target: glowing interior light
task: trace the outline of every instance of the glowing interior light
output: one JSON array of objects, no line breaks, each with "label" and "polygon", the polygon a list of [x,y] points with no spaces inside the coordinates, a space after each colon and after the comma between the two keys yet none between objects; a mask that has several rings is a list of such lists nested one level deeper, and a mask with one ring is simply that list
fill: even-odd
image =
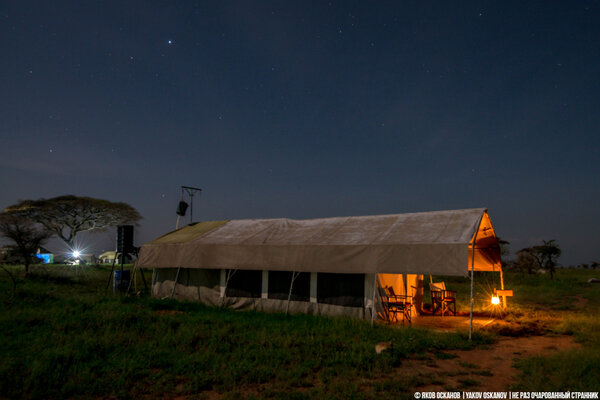
[{"label": "glowing interior light", "polygon": [[491,301],[491,302],[493,305],[497,305],[500,304],[500,298],[497,296],[492,296]]},{"label": "glowing interior light", "polygon": [[81,253],[78,251],[76,249],[73,253],[73,255],[76,259],[77,258],[79,257]]}]

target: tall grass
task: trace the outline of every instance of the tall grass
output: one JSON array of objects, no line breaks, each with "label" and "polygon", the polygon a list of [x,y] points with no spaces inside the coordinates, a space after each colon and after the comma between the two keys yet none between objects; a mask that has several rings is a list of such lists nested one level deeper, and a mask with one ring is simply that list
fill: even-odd
[{"label": "tall grass", "polygon": [[[382,326],[371,327],[368,322],[354,319],[244,312],[208,307],[202,304],[140,297],[103,295],[108,270],[88,267],[78,270],[63,268],[47,269],[19,282],[16,295],[9,300],[10,283],[8,278],[0,277],[0,293],[7,294],[0,304],[0,394],[9,398],[117,397],[122,398],[152,397],[196,393],[210,390],[230,394],[238,390],[256,390],[259,397],[287,397],[291,396],[348,398],[365,396],[365,390],[358,383],[390,374],[410,354],[449,349],[466,349],[478,343],[489,343],[491,339],[483,334],[476,335],[473,344],[461,333],[441,333],[428,330]],[[381,341],[393,341],[395,350],[381,355],[375,355],[374,346]]]}]

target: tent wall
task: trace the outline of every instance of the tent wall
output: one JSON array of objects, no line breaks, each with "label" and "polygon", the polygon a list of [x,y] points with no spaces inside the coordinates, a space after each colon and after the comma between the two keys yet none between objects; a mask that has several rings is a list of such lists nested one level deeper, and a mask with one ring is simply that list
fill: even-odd
[{"label": "tent wall", "polygon": [[[220,289],[220,280],[221,270],[193,269],[181,269],[178,279],[176,290],[173,296],[178,299],[199,301],[206,304],[219,305]],[[170,298],[177,273],[177,269],[155,269],[153,273],[152,288],[152,296],[160,298]]]},{"label": "tent wall", "polygon": [[[152,291],[153,297],[164,298],[173,297],[180,300],[199,301],[209,305],[230,307],[236,309],[250,309],[271,312],[283,312],[288,308],[289,280],[286,287],[282,271],[259,271],[261,286],[256,288],[257,277],[252,277],[248,280],[244,273],[255,273],[257,271],[189,269],[181,268],[174,292],[173,287],[178,271],[172,268],[154,269]],[[373,274],[350,275],[346,274],[334,274],[300,273],[294,282],[294,288],[289,306],[289,313],[304,313],[318,315],[345,316],[370,319],[373,308]],[[403,294],[405,286],[415,293],[413,315],[417,315],[422,306],[422,275],[409,275],[379,274],[379,285],[392,286],[398,294]],[[245,280],[250,283],[247,287],[236,285],[229,287],[238,276],[238,282]],[[375,307],[381,307],[376,295]],[[416,291],[411,288],[416,287]]]},{"label": "tent wall", "polygon": [[[475,261],[474,266],[475,271],[490,271],[501,272],[501,261],[500,248],[488,213],[484,212],[481,219],[478,230],[474,236],[476,242],[475,247]],[[471,268],[473,256],[472,239],[469,245],[468,262],[469,269]]]},{"label": "tent wall", "polygon": [[[234,309],[249,309],[270,312],[284,312],[288,306],[287,299],[269,298],[267,291],[267,296],[243,297],[220,296],[228,292],[225,286],[228,272],[231,274],[232,270],[214,270],[182,268],[174,292],[173,287],[177,273],[177,269],[167,268],[159,268],[154,270],[152,293],[153,297],[166,298],[171,297],[182,300],[200,301],[209,305],[230,307]],[[362,289],[360,293],[360,299],[340,296],[328,297],[330,303],[339,303],[337,304],[320,303],[315,300],[319,297],[311,295],[317,290],[318,280],[317,274],[309,274],[310,290],[311,294],[308,302],[291,300],[289,304],[289,313],[302,313],[318,315],[345,316],[359,318],[371,318],[373,290],[372,286],[373,274],[363,274],[360,278]],[[236,276],[237,270],[230,278],[229,283]],[[345,300],[348,305],[341,305]],[[268,279],[260,281],[268,283]],[[338,301],[331,301],[332,297]]]}]

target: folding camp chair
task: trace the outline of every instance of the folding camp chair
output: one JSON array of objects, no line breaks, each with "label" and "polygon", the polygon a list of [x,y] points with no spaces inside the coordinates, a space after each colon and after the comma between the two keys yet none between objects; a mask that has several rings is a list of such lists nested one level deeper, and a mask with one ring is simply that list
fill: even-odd
[{"label": "folding camp chair", "polygon": [[412,296],[402,295],[398,295],[394,293],[393,287],[389,286],[389,287],[384,288],[387,299],[387,305],[388,317],[390,322],[398,322],[398,315],[401,313],[403,325],[405,320],[410,324],[411,320]]},{"label": "folding camp chair", "polygon": [[456,291],[451,290],[447,290],[444,282],[437,283],[430,283],[430,287],[432,302],[432,315],[439,309],[441,310],[441,315],[444,316],[445,312],[448,311],[453,313],[453,315],[456,315]]}]

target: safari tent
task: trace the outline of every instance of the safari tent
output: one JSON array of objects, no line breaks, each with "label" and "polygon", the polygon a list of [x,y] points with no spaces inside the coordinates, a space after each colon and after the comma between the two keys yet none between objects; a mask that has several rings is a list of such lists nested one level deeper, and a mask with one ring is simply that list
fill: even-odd
[{"label": "safari tent", "polygon": [[500,255],[497,241],[487,209],[472,209],[385,215],[341,217],[304,220],[280,219],[260,219],[217,221],[194,223],[172,232],[142,246],[137,267],[154,269],[151,293],[158,298],[169,297],[201,301],[208,304],[269,311],[284,311],[331,315],[345,315],[371,319],[377,316],[380,286],[392,286],[395,292],[413,296],[414,312],[418,313],[422,300],[424,274],[468,276],[469,271],[500,271]]}]

